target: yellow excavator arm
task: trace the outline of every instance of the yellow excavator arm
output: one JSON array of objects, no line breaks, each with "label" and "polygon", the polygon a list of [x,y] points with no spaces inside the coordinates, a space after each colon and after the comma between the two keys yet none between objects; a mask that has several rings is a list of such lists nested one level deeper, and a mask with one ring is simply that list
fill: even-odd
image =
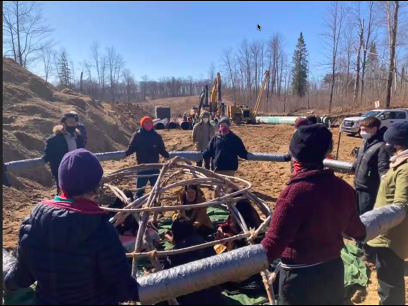
[{"label": "yellow excavator arm", "polygon": [[218,72],[213,85],[210,96],[210,111],[213,113],[218,112],[220,116],[221,115],[224,115],[222,102],[221,95],[221,76],[219,72]]},{"label": "yellow excavator arm", "polygon": [[258,112],[259,108],[263,95],[267,80],[268,80],[270,74],[268,70],[266,70],[264,75],[264,79],[258,96],[255,106],[255,107],[253,111],[254,116],[256,116]]}]

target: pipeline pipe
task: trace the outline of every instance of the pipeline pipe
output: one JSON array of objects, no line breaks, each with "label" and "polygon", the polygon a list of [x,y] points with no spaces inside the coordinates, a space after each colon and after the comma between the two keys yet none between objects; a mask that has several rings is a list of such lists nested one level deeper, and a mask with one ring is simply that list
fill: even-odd
[{"label": "pipeline pipe", "polygon": [[[29,169],[39,167],[45,165],[44,159],[40,158],[36,158],[34,159],[30,159],[10,162],[5,164],[7,168],[7,171],[10,171],[22,169]],[[255,161],[261,161],[284,162],[289,161],[288,154],[280,154],[258,153],[254,152],[252,153],[248,153],[248,160]],[[354,173],[353,163],[342,161],[325,159],[324,164],[325,166],[334,170],[343,172],[348,173]],[[177,156],[186,158],[194,162],[200,161],[203,157],[203,153],[199,151],[173,151],[169,153],[169,157],[172,158]],[[125,151],[115,151],[117,152],[96,153],[96,155],[100,161],[115,160],[119,160],[126,157],[125,155]]]},{"label": "pipeline pipe", "polygon": [[178,121],[179,124],[182,130],[189,130],[191,126],[191,123],[188,122],[183,120],[183,118],[179,118]]},{"label": "pipeline pipe", "polygon": [[144,276],[138,278],[139,288],[139,298],[142,305],[150,305],[202,290],[208,288],[219,285],[226,282],[246,279],[268,268],[268,260],[265,251],[261,245],[252,245],[235,250],[219,255],[196,261],[183,265]]},{"label": "pipeline pipe", "polygon": [[165,118],[166,119],[161,119],[155,122],[154,123],[154,128],[158,130],[161,130],[166,128],[169,122],[169,119]]},{"label": "pipeline pipe", "polygon": [[171,118],[168,124],[168,128],[171,129],[176,129],[180,128],[180,126],[176,119],[177,118]]}]

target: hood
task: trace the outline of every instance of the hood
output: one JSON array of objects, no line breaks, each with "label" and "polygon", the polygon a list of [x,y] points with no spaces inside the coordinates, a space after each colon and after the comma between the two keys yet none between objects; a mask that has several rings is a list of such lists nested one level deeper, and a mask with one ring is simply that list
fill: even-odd
[{"label": "hood", "polygon": [[65,250],[76,249],[79,245],[88,243],[87,241],[101,226],[104,222],[108,222],[108,214],[85,214],[51,205],[40,203],[34,208],[31,214],[30,222],[31,227],[27,228],[28,232],[27,238],[35,245],[39,247],[51,248],[55,250]]},{"label": "hood", "polygon": [[148,132],[143,128],[139,128],[138,133],[148,134],[150,133],[154,133],[152,134],[157,133],[155,129],[153,127],[152,130],[149,132]]},{"label": "hood", "polygon": [[[62,125],[58,125],[53,128],[53,132],[55,135],[62,134],[63,134],[63,127]],[[75,131],[76,135],[80,135],[80,132],[77,128]]]},{"label": "hood", "polygon": [[392,157],[391,157],[390,161],[391,159],[390,167],[392,168],[396,168],[402,164],[408,161],[408,150],[405,150],[399,154]]},{"label": "hood", "polygon": [[345,118],[344,121],[351,121],[355,122],[357,121],[361,121],[365,119],[365,117],[347,117],[349,118]]},{"label": "hood", "polygon": [[[199,188],[198,189],[198,194],[197,199],[195,204],[202,203],[204,203],[206,200],[204,196],[204,195],[203,191]],[[184,199],[186,196],[186,192],[184,186],[178,193],[179,200],[182,205],[184,204]]]}]

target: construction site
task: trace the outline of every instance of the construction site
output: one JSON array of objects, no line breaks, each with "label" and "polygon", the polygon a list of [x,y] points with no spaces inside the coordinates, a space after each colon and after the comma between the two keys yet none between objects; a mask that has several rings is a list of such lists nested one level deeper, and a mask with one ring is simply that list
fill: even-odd
[{"label": "construction site", "polygon": [[[220,74],[215,78],[214,83],[205,88],[200,96],[161,99],[143,103],[110,103],[96,100],[72,90],[59,90],[9,59],[3,59],[3,162],[8,166],[7,175],[11,187],[3,187],[3,248],[11,252],[17,245],[19,228],[22,221],[40,200],[55,197],[55,183],[48,167],[40,161],[46,140],[63,114],[72,111],[77,112],[88,131],[88,140],[87,149],[95,153],[120,152],[126,148],[133,133],[139,129],[140,119],[146,115],[155,118],[154,108],[168,108],[171,114],[166,118],[156,118],[155,125],[160,122],[165,126],[158,129],[166,147],[173,157],[191,158],[188,152],[195,151],[189,126],[182,130],[184,112],[192,116],[203,111],[208,111],[214,115],[222,113],[233,120],[232,131],[242,139],[248,151],[253,153],[253,160],[240,161],[235,183],[245,189],[250,185],[250,198],[261,205],[257,208],[263,211],[263,220],[268,222],[268,210],[273,211],[275,203],[290,177],[290,165],[277,159],[264,160],[256,154],[270,154],[283,155],[287,153],[290,140],[293,134],[294,118],[306,116],[306,113],[286,118],[286,123],[282,117],[263,117],[281,121],[274,124],[263,124],[258,112],[264,86],[260,88],[257,102],[254,109],[238,105],[232,99],[221,97]],[[351,253],[347,253],[351,261],[347,286],[349,304],[378,304],[378,283],[374,266],[363,262]],[[134,156],[115,158],[116,153],[101,159],[104,172],[104,193],[101,204],[105,205],[124,190],[135,190],[135,180],[132,173],[125,172],[137,165]],[[353,148],[361,146],[362,139],[358,137],[339,136],[339,127],[344,117],[354,114],[336,114],[327,120],[321,113],[322,122],[328,126],[333,134],[334,146],[334,153],[339,161],[352,163],[357,159],[352,154]],[[265,293],[255,297],[241,295],[237,299],[230,295],[231,301],[242,304],[269,304],[270,296]],[[170,189],[163,197],[162,206],[173,206],[172,199],[177,197],[176,190]],[[340,166],[336,175],[353,186],[353,175]],[[194,177],[205,185],[216,180],[204,172]],[[212,222],[221,217],[208,205],[207,214],[213,215]],[[180,159],[177,165],[187,173],[192,169]],[[166,218],[167,213],[162,211],[155,218]],[[206,191],[207,199],[212,197],[211,191]],[[149,201],[144,207],[149,207],[153,202]],[[408,289],[407,268],[405,280]],[[265,84],[269,72],[265,72]],[[354,242],[348,241],[348,245],[352,246]],[[173,184],[179,181],[172,179]]]}]

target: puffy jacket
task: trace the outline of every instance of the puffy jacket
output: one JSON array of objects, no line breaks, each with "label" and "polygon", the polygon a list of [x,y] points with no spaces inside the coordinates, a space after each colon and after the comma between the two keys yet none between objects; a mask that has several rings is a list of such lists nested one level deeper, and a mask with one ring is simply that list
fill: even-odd
[{"label": "puffy jacket", "polygon": [[166,158],[169,158],[169,153],[166,151],[164,143],[161,136],[153,128],[150,132],[146,132],[142,127],[138,132],[134,133],[131,139],[127,150],[126,151],[126,157],[136,152],[136,156],[138,164],[157,163],[159,162],[159,154]]},{"label": "puffy jacket", "polygon": [[381,177],[385,175],[389,168],[389,161],[390,157],[386,149],[385,144],[380,133],[376,133],[378,134],[369,140],[365,140],[363,146],[360,147],[357,160],[353,166],[355,170],[354,183],[356,189],[368,192],[376,196],[381,181]]},{"label": "puffy jacket", "polygon": [[[65,154],[69,152],[68,145],[63,133],[63,129],[62,124],[54,127],[53,131],[55,135],[52,135],[47,139],[46,144],[44,151],[43,158],[47,164],[49,161],[51,171],[54,176],[58,176],[58,169],[61,162]],[[78,129],[76,132],[76,137],[77,149],[84,148],[82,135],[81,137],[80,133]]]},{"label": "puffy jacket", "polygon": [[[211,124],[210,122],[209,122],[205,124],[202,120],[201,122],[195,125],[192,132],[193,142],[195,145],[197,150],[200,151],[205,151],[210,141],[215,134],[215,129]],[[205,129],[209,130],[207,132],[208,138],[203,137],[206,135],[205,130]]]},{"label": "puffy jacket", "polygon": [[[399,157],[393,162],[391,163],[390,168],[386,176],[382,181],[377,196],[376,203],[374,209],[386,206],[392,204],[404,205],[408,214],[408,149],[405,154]],[[399,225],[393,228],[386,233],[368,242],[368,245],[375,247],[382,247],[391,248],[401,259],[408,259],[408,218],[406,217]]]},{"label": "puffy jacket", "polygon": [[244,159],[247,159],[247,155],[248,153],[241,139],[231,131],[225,135],[218,134],[213,137],[208,145],[207,149],[203,154],[206,158],[212,157],[212,164],[215,171],[236,171],[238,168],[238,156]]},{"label": "puffy jacket", "polygon": [[14,290],[28,287],[37,281],[36,294],[36,305],[110,305],[131,300],[138,300],[137,283],[131,275],[131,269],[116,230],[108,220],[108,214],[99,208],[97,203],[86,199],[71,200],[57,198],[50,201],[44,201],[36,206],[29,217],[24,220],[20,228],[17,255],[17,263],[4,279],[5,285],[8,290]]},{"label": "puffy jacket", "polygon": [[342,248],[344,247],[343,234],[351,237],[360,239],[365,237],[365,227],[359,217],[356,208],[356,195],[354,189],[343,180],[335,176],[333,170],[313,170],[293,175],[288,185],[279,196],[274,213],[271,220],[271,224],[265,239],[261,243],[266,250],[270,263],[281,256],[283,262],[287,264],[315,264],[328,261],[340,257]]}]

